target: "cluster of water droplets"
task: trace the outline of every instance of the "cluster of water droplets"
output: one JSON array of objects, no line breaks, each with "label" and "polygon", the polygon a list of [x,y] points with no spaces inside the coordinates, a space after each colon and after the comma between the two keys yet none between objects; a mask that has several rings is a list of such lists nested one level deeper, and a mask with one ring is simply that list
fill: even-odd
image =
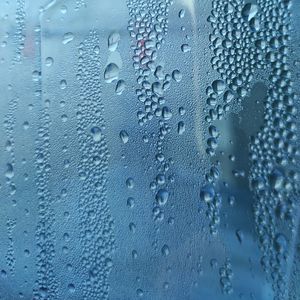
[{"label": "cluster of water droplets", "polygon": [[[7,165],[6,163],[6,168],[5,172],[6,182],[10,190],[10,195],[12,196],[15,194],[16,190],[16,185],[14,181],[14,167],[16,162],[15,159],[15,149],[14,130],[16,122],[15,112],[16,112],[18,105],[19,99],[17,98],[12,98],[9,102],[9,107],[8,112],[5,116],[4,121],[4,126],[6,134],[6,138],[7,138],[5,145],[6,150],[9,154],[9,159]],[[14,202],[14,200],[11,201]]]},{"label": "cluster of water droplets", "polygon": [[76,0],[76,8],[75,9],[77,10],[81,8],[82,7],[86,7],[87,3],[86,5],[86,0]]},{"label": "cluster of water droplets", "polygon": [[13,232],[14,228],[16,225],[16,219],[8,219],[6,223],[7,228],[7,232],[8,242],[9,242],[7,251],[6,255],[6,259],[7,265],[9,269],[12,276],[16,275],[15,274],[15,265],[16,261],[14,247]]},{"label": "cluster of water droplets", "polygon": [[231,263],[229,259],[226,259],[225,263],[224,264],[219,270],[220,279],[220,283],[222,288],[222,292],[225,294],[232,294],[233,292],[232,280],[234,273],[233,275],[232,267]]},{"label": "cluster of water droplets", "polygon": [[[213,7],[211,15],[208,19],[213,29],[210,39],[210,47],[214,54],[211,60],[212,68],[218,72],[220,78],[213,81],[206,91],[207,97],[208,113],[205,120],[209,123],[207,143],[207,154],[213,158],[216,153],[220,136],[215,125],[215,121],[222,120],[227,112],[240,110],[243,100],[250,90],[254,79],[261,70],[270,70],[270,76],[264,80],[268,82],[269,89],[264,109],[264,121],[263,126],[256,136],[251,139],[250,146],[250,157],[251,161],[250,180],[256,200],[255,207],[255,221],[263,255],[262,264],[272,280],[276,299],[282,299],[286,292],[285,277],[287,262],[288,239],[280,229],[286,221],[290,222],[290,230],[293,230],[293,212],[297,187],[297,173],[295,169],[296,157],[299,153],[295,146],[296,136],[296,125],[295,120],[296,110],[294,103],[297,98],[292,89],[291,74],[288,63],[288,46],[290,26],[290,1],[270,0],[266,1],[246,2],[238,0],[230,1],[213,1]],[[206,176],[207,184],[201,189],[200,198],[207,203],[211,227],[216,224],[214,215],[218,213],[220,195],[216,190],[220,170],[216,169],[213,173],[211,169]],[[211,214],[211,205],[214,201],[218,203]],[[220,165],[218,161],[213,163],[215,169],[215,164]],[[280,242],[276,243],[278,235]]]},{"label": "cluster of water droplets", "polygon": [[[134,53],[133,60],[133,64],[137,77],[137,82],[140,87],[136,91],[138,99],[143,105],[142,109],[138,111],[137,115],[140,126],[144,125],[155,117],[159,119],[160,132],[156,147],[157,147],[156,160],[162,166],[165,162],[165,158],[162,151],[162,141],[167,133],[170,129],[166,121],[172,117],[172,113],[169,107],[165,105],[164,93],[170,85],[171,75],[165,74],[163,66],[157,65],[156,61],[158,56],[158,52],[164,42],[164,37],[167,33],[167,17],[170,1],[128,1],[128,6],[131,19],[129,23],[128,29],[134,42],[132,46]],[[157,190],[155,198],[157,202],[153,211],[155,219],[161,217],[162,213],[160,207],[166,204],[169,194],[165,188]],[[160,185],[165,185],[165,176],[163,173],[158,175],[158,180]],[[151,186],[155,191],[158,183],[152,182]],[[144,142],[148,142],[148,138],[144,138]],[[167,171],[165,167],[163,171]]]},{"label": "cluster of water droplets", "polygon": [[[120,68],[117,62],[110,62],[105,68],[104,74],[104,78],[106,83],[111,83],[116,82],[115,89],[116,94],[118,95],[122,95],[122,94],[126,88],[126,83],[123,79],[119,79],[120,73]],[[119,33],[114,31],[109,35],[108,40],[108,50],[112,53],[116,52],[118,48],[119,44],[121,38]]]},{"label": "cluster of water droplets", "polygon": [[52,123],[49,111],[50,101],[46,99],[41,112],[41,123],[38,130],[38,137],[36,141],[35,157],[36,183],[38,199],[38,222],[35,235],[38,251],[36,264],[38,269],[37,272],[38,277],[34,291],[34,299],[47,299],[52,298],[56,299],[58,290],[58,284],[54,269],[53,261],[55,256],[55,250],[54,246],[55,242],[55,234],[53,230],[53,226],[55,221],[55,216],[53,208],[53,204],[54,200],[49,187],[49,182],[51,174],[50,155],[50,128]]},{"label": "cluster of water droplets", "polygon": [[288,47],[290,27],[290,1],[257,1],[265,19],[265,31],[262,39],[257,39],[255,43],[262,51],[265,56],[264,66],[270,70],[268,95],[266,100],[263,127],[251,141],[250,150],[251,166],[251,184],[256,198],[255,209],[255,221],[263,255],[261,263],[268,275],[272,280],[275,293],[275,299],[281,299],[286,297],[288,291],[287,286],[289,278],[290,267],[289,246],[293,241],[297,224],[295,224],[297,210],[296,208],[299,191],[298,182],[298,172],[296,168],[296,158],[300,156],[296,143],[297,139],[296,132],[296,111],[295,102],[298,98],[293,91],[293,84],[288,59],[289,48]]},{"label": "cluster of water droplets", "polygon": [[107,178],[109,154],[106,140],[105,127],[105,121],[103,117],[103,108],[101,88],[101,74],[98,69],[99,65],[99,36],[97,32],[92,31],[84,42],[80,44],[79,51],[77,80],[78,79],[80,86],[80,97],[76,112],[77,122],[77,130],[80,148],[81,161],[79,167],[79,175],[82,182],[82,190],[79,202],[79,209],[81,218],[80,223],[80,241],[82,245],[82,263],[86,279],[83,285],[83,291],[84,299],[108,299],[109,284],[108,283],[108,276],[113,264],[112,259],[112,255],[114,248],[114,224],[110,211],[107,196]]},{"label": "cluster of water droplets", "polygon": [[25,32],[25,0],[17,0],[16,21],[16,29],[15,36],[16,52],[13,60],[13,64],[22,62],[21,61],[22,55],[23,48],[24,50]]},{"label": "cluster of water droplets", "polygon": [[[154,179],[150,184],[150,188],[154,196],[154,200],[152,212],[153,218],[156,222],[162,222],[164,219],[164,210],[170,201],[171,195],[170,187],[174,180],[173,174],[167,174],[170,170],[172,164],[174,163],[172,158],[167,158],[164,152],[164,141],[166,137],[171,130],[169,123],[173,116],[174,112],[168,104],[166,95],[172,84],[176,84],[180,83],[182,79],[182,75],[178,68],[168,73],[167,67],[159,62],[159,53],[165,42],[165,38],[168,32],[168,18],[169,8],[173,1],[167,0],[144,0],[140,1],[132,0],[127,1],[129,12],[131,18],[128,25],[128,29],[133,42],[132,48],[133,52],[133,67],[137,77],[136,81],[139,86],[136,90],[136,94],[141,106],[137,113],[138,123],[140,126],[145,127],[143,138],[144,143],[153,143],[155,146],[155,153],[153,153],[152,146],[150,154],[154,156],[157,167],[157,174]],[[169,256],[170,250],[167,244],[161,244],[157,237],[156,237],[152,244],[155,251],[160,251],[161,255],[166,258]],[[182,120],[178,125],[178,134],[183,134],[185,130],[185,125]],[[143,297],[143,290],[138,288],[137,293],[138,297]],[[155,233],[159,232],[157,223]],[[153,132],[153,128],[157,128],[158,132]],[[168,289],[168,283],[166,283],[164,288]],[[184,109],[182,108],[180,113],[184,114]],[[123,139],[127,136],[122,133]]]},{"label": "cluster of water droplets", "polygon": [[[168,30],[168,17],[169,7],[173,1],[156,1],[128,1],[128,6],[131,18],[128,28],[130,34],[134,41],[133,48],[134,53],[133,60],[133,64],[137,77],[137,82],[140,86],[136,91],[138,100],[142,103],[142,108],[137,112],[138,123],[142,126],[153,119],[158,121],[159,131],[157,138],[155,159],[158,165],[158,173],[154,181],[150,182],[150,187],[155,194],[155,202],[153,210],[153,218],[158,221],[164,219],[163,208],[168,201],[170,194],[168,190],[168,182],[173,183],[173,175],[167,176],[170,166],[173,162],[172,158],[166,159],[164,152],[163,142],[166,136],[171,130],[171,128],[168,122],[173,116],[173,111],[167,104],[165,94],[173,83],[179,83],[182,79],[182,75],[180,71],[175,68],[170,74],[166,72],[165,67],[158,62],[159,58],[158,54],[160,49],[164,43]],[[183,121],[178,122],[178,133],[183,134],[185,130],[185,125]],[[145,143],[149,143],[149,136],[146,131],[143,139]]]},{"label": "cluster of water droplets", "polygon": [[[205,181],[199,195],[205,205],[211,234],[217,234],[222,215],[222,195],[218,188],[222,172],[222,163],[216,159],[221,138],[219,123],[230,111],[239,112],[256,79],[263,80],[269,88],[264,104],[263,126],[249,141],[251,168],[249,178],[250,187],[255,197],[254,214],[259,243],[262,253],[261,264],[272,283],[277,300],[287,298],[288,282],[291,270],[291,250],[297,230],[296,215],[299,194],[297,183],[299,179],[296,162],[299,151],[297,147],[295,102],[299,99],[293,92],[292,74],[289,65],[290,16],[291,0],[213,0],[211,15],[208,20],[213,28],[209,38],[212,54],[211,65],[217,75],[206,89],[206,152],[211,161],[206,173]],[[79,239],[82,252],[77,263],[70,253],[66,270],[70,270],[77,266],[81,267],[82,285],[77,286],[76,279],[61,283],[56,267],[61,258],[56,253],[57,242],[61,240],[63,254],[68,254],[70,241],[74,236],[64,228],[60,237],[56,232],[58,217],[56,210],[57,202],[68,195],[66,176],[70,173],[59,172],[61,192],[57,197],[53,191],[52,184],[55,173],[51,165],[54,155],[50,135],[56,133],[52,124],[56,121],[51,113],[52,101],[43,98],[41,82],[42,77],[41,70],[33,70],[32,79],[36,84],[34,94],[41,109],[37,111],[37,137],[34,147],[34,163],[37,197],[37,217],[36,236],[36,263],[37,279],[33,291],[33,299],[57,299],[62,289],[66,286],[71,300],[76,290],[81,291],[84,299],[109,299],[109,275],[113,267],[113,255],[115,247],[114,224],[107,194],[107,180],[110,152],[108,148],[101,84],[108,84],[118,96],[127,91],[121,64],[109,58],[107,64],[102,65],[99,33],[93,30],[79,47],[78,52],[77,76],[80,94],[75,105],[77,139],[73,145],[78,144],[78,178],[81,185],[77,206],[79,214]],[[128,28],[132,42],[131,51],[136,80],[136,96],[140,105],[137,115],[143,142],[149,145],[147,154],[152,157],[155,164],[146,166],[147,171],[155,169],[149,180],[154,202],[150,212],[155,222],[155,237],[149,233],[155,253],[148,261],[154,264],[157,258],[166,268],[166,277],[162,286],[165,291],[172,288],[172,258],[177,249],[171,241],[172,234],[167,233],[162,239],[164,228],[159,227],[174,206],[172,185],[175,179],[172,170],[173,159],[165,154],[174,120],[178,115],[180,119],[175,124],[178,135],[183,135],[186,129],[184,119],[185,107],[175,107],[177,101],[169,101],[168,92],[175,84],[180,86],[184,74],[176,68],[171,69],[161,61],[159,56],[168,32],[168,14],[173,0],[127,0],[130,17]],[[20,260],[26,271],[28,261],[22,261],[16,254],[19,250],[14,240],[24,222],[12,215],[25,207],[25,214],[29,214],[24,201],[18,206],[19,195],[28,188],[28,184],[19,189],[17,177],[19,164],[15,157],[19,144],[15,145],[17,109],[21,102],[18,97],[13,97],[8,103],[8,112],[4,115],[5,161],[3,172],[5,182],[3,190],[8,189],[8,201],[12,203],[15,210],[10,211],[4,221],[6,233],[4,260],[5,266],[1,267],[0,276],[13,281]],[[14,38],[15,50],[12,66],[21,61],[25,45],[25,0],[17,0]],[[233,274],[231,262],[228,258],[219,270],[221,288],[224,294],[231,294],[233,290]],[[137,174],[122,181],[128,190],[127,205],[136,218],[143,218],[134,198]],[[113,56],[120,50],[121,35],[113,30],[107,37],[107,45],[104,50]],[[59,42],[67,47],[74,46],[78,32],[68,29],[59,36]],[[137,287],[134,291],[138,298],[147,297],[154,287],[144,288],[142,276],[136,276]],[[135,137],[127,128],[117,132],[123,147],[130,146]],[[64,169],[68,168],[70,164],[66,142],[61,145]],[[186,41],[178,50],[188,59],[193,49]],[[133,259],[137,260],[141,255],[140,250],[127,243],[125,251],[129,249]],[[138,233],[139,224],[130,219],[127,224],[130,234]],[[69,79],[57,80],[61,92],[68,91],[70,84]],[[201,275],[203,258],[199,256],[199,260],[191,269],[191,274],[196,270]],[[235,230],[236,239],[244,246],[245,240],[242,229]],[[55,64],[53,57],[48,56],[43,62],[48,68]],[[67,124],[71,115],[65,111],[60,116],[62,122]],[[75,0],[76,10],[87,5],[85,0]],[[185,21],[186,11],[182,8],[178,13],[181,22]],[[233,170],[234,176],[245,176],[245,172]],[[63,4],[60,11],[64,15],[70,12]],[[24,276],[21,288],[25,290],[28,277]],[[30,128],[31,123],[24,121],[23,130]],[[32,251],[24,248],[24,254],[27,258]],[[233,205],[235,198],[230,195],[228,204]],[[174,224],[174,218],[168,216],[168,224]],[[60,100],[60,108],[65,107],[65,100]],[[63,216],[69,220],[69,212],[64,212]],[[189,245],[194,248],[196,236]],[[67,140],[70,136],[66,133],[62,136]],[[23,236],[28,235],[27,225]],[[28,174],[24,174],[24,179],[28,180]],[[213,259],[211,265],[218,265]],[[19,298],[25,297],[20,291]]]}]

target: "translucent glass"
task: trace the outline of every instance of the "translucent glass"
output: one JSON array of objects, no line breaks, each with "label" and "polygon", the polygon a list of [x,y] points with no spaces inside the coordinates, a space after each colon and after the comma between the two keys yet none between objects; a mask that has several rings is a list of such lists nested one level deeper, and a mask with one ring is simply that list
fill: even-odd
[{"label": "translucent glass", "polygon": [[295,300],[300,298],[299,186],[299,146],[300,2],[295,0],[87,0],[47,1],[3,0],[0,4],[0,70],[1,74],[0,129],[0,202],[0,299],[69,300],[129,300],[133,299],[166,300],[234,299],[277,300]]}]

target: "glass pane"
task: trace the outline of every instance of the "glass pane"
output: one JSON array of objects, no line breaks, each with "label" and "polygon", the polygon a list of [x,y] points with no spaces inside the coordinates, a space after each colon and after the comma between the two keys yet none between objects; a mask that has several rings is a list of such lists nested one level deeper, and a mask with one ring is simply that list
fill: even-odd
[{"label": "glass pane", "polygon": [[120,300],[143,299],[156,300],[243,299],[268,300],[299,299],[299,259],[300,251],[299,230],[299,128],[300,30],[300,2],[295,0],[75,0],[32,0],[9,0],[0,2],[0,65],[1,69],[0,134],[0,188],[1,192],[0,229],[0,299],[69,300]]}]

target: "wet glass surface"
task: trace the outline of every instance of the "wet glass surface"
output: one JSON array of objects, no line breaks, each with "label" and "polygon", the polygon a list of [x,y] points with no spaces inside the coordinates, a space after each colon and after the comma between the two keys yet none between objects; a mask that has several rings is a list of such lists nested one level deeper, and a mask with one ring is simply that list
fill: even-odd
[{"label": "wet glass surface", "polygon": [[299,181],[299,158],[300,0],[98,0],[48,1],[2,0],[0,4],[0,85],[1,89],[0,114],[0,235],[0,299],[111,300],[147,299],[152,300],[206,300],[211,299],[300,300]]}]

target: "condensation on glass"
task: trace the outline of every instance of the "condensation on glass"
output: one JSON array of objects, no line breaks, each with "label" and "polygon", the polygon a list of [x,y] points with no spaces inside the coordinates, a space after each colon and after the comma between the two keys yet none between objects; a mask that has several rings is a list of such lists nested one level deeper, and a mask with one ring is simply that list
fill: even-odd
[{"label": "condensation on glass", "polygon": [[198,300],[203,299],[296,300],[300,298],[299,183],[299,137],[300,47],[300,2],[296,0],[60,0],[3,0],[0,4],[0,82],[1,90],[0,113],[0,235],[0,299],[51,300],[134,300]]}]

